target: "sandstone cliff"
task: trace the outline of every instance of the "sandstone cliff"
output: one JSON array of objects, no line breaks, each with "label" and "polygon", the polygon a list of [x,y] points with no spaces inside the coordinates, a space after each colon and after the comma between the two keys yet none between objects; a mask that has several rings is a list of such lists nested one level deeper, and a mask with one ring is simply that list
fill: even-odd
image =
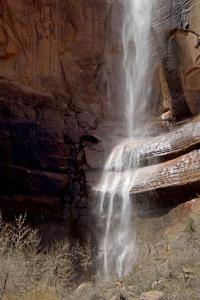
[{"label": "sandstone cliff", "polygon": [[107,99],[101,84],[104,61],[104,52],[107,33],[107,24],[110,5],[109,1],[89,0],[22,1],[2,0],[0,4],[0,145],[0,188],[1,192],[0,199],[2,212],[28,210],[35,215],[39,213],[62,217],[64,208],[67,202],[70,206],[74,199],[75,213],[79,215],[79,219],[85,215],[84,210],[87,206],[85,199],[86,195],[86,185],[83,167],[87,164],[83,149],[86,143],[89,147],[98,141],[93,134],[106,113],[107,107]]},{"label": "sandstone cliff", "polygon": [[[13,212],[28,212],[36,219],[52,217],[82,224],[88,223],[88,193],[102,169],[103,163],[106,156],[104,153],[108,151],[111,132],[115,129],[115,136],[120,135],[120,127],[118,116],[121,101],[118,66],[121,50],[119,38],[121,17],[123,11],[121,1],[97,0],[44,0],[38,1],[0,0],[0,200],[0,204],[3,215],[9,215]],[[184,120],[200,113],[200,88],[199,81],[200,71],[199,66],[200,48],[199,44],[200,24],[198,17],[200,7],[198,1],[193,1],[188,15],[189,29],[182,29],[180,20],[181,8],[187,9],[186,1],[160,1],[160,15],[154,21],[152,27],[152,48],[156,63],[151,111],[154,122],[146,127],[153,136],[155,132],[170,131],[159,118],[161,114],[171,112],[164,117],[172,116],[173,121],[163,120],[170,123]],[[184,141],[192,141],[180,133],[183,142],[174,154],[165,158],[166,170],[171,164],[180,165],[178,160],[170,161],[199,147],[199,135],[194,136],[195,146],[185,147]],[[189,127],[193,128],[193,122],[189,122]],[[194,174],[196,182],[200,178]],[[112,87],[109,80],[112,76]]]}]

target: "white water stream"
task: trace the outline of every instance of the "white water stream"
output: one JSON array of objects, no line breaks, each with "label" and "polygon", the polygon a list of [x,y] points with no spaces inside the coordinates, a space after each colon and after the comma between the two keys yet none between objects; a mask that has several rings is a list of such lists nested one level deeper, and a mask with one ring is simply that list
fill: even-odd
[{"label": "white water stream", "polygon": [[[132,223],[133,208],[129,193],[132,184],[134,180],[131,169],[137,168],[138,164],[139,156],[133,156],[133,151],[127,156],[123,156],[127,141],[123,141],[114,148],[105,165],[103,175],[97,189],[101,196],[100,201],[100,210],[99,214],[103,224],[103,236],[99,246],[100,260],[103,276],[107,280],[117,273],[120,278],[131,271],[135,257],[135,232]],[[148,73],[150,57],[150,50],[149,39],[151,27],[152,4],[153,0],[123,0],[124,8],[125,11],[122,34],[123,50],[123,72],[125,75],[125,84],[124,88],[125,102],[124,110],[126,117],[126,134],[129,140],[133,135],[134,131],[145,117],[145,110],[149,97],[151,88]]]}]

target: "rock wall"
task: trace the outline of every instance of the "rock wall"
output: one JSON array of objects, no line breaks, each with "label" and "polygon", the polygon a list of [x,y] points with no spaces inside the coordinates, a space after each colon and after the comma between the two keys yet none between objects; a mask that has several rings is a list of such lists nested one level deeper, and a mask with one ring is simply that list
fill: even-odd
[{"label": "rock wall", "polygon": [[[17,212],[28,212],[36,221],[51,218],[58,219],[69,223],[88,226],[88,193],[97,180],[112,143],[122,137],[120,118],[122,101],[121,86],[123,79],[119,71],[119,63],[122,52],[119,37],[123,11],[123,1],[99,0],[0,0],[0,206],[3,215],[9,216]],[[188,31],[181,28],[181,8],[187,9],[187,1],[169,1],[159,0],[159,14],[152,24],[152,55],[156,62],[152,100],[150,107],[155,123],[149,126],[151,134],[167,128],[158,118],[162,113],[171,112],[173,120],[178,121],[200,113],[199,58],[199,41],[200,25],[198,17],[200,8],[198,0],[192,2],[192,7],[187,16],[190,26]]]},{"label": "rock wall", "polygon": [[[199,75],[199,53],[200,45],[199,41],[200,25],[198,16],[200,7],[198,1],[188,1],[181,0],[173,2],[172,1],[168,8],[168,14],[167,11],[167,4],[165,11],[166,15],[170,16],[164,24],[164,34],[167,39],[165,43],[163,43],[166,47],[164,53],[165,53],[162,60],[162,68],[164,68],[166,76],[165,80],[168,86],[168,90],[170,94],[170,98],[168,97],[167,109],[164,104],[164,110],[170,109],[176,120],[181,120],[188,117],[199,114],[200,101],[199,92],[199,85],[198,81]],[[163,79],[161,76],[161,82]],[[163,98],[165,99],[167,95]]]},{"label": "rock wall", "polygon": [[109,15],[110,1],[104,0],[40,0],[24,0],[0,0],[0,192],[0,203],[2,214],[7,215],[13,212],[28,212],[36,219],[57,218],[69,221],[75,219],[86,225],[88,212],[85,170],[91,168],[87,162],[92,155],[98,153],[95,149],[98,140],[96,136],[100,125],[107,114],[108,101],[106,95],[105,89],[102,85],[102,76],[105,63],[104,54],[107,36],[107,24]]},{"label": "rock wall", "polygon": [[[198,130],[192,129],[193,124],[198,123],[200,111],[199,62],[200,52],[200,43],[199,39],[200,33],[199,10],[200,8],[199,1],[170,1],[166,2],[160,1],[160,19],[163,20],[162,27],[156,18],[153,23],[154,40],[157,44],[156,53],[155,86],[157,106],[157,112],[162,114],[161,118],[165,124],[169,127],[169,133],[165,133],[155,138],[151,137],[136,143],[136,145],[128,145],[126,151],[136,151],[141,152],[141,169],[133,173],[133,187],[130,193],[134,195],[134,200],[136,204],[136,209],[142,217],[148,218],[151,214],[162,219],[166,219],[169,224],[168,214],[175,206],[177,216],[181,210],[181,203],[185,203],[186,208],[190,201],[195,202],[199,194],[199,184],[200,180],[198,163],[199,159],[199,148],[200,142],[199,138],[195,136],[195,145],[191,146],[189,141],[194,135],[198,134]],[[152,143],[154,143],[153,150],[158,152],[153,159],[151,158]],[[174,151],[173,155],[169,155],[163,156],[163,151],[169,152]],[[189,127],[192,131],[186,137]],[[172,139],[169,143],[169,137],[173,135]],[[162,39],[159,45],[159,35]],[[155,230],[160,231],[159,225]],[[181,135],[181,143],[178,142]],[[187,27],[183,26],[186,21]],[[193,165],[192,159],[196,160]],[[169,226],[165,222],[165,227]],[[187,208],[185,212],[187,216]],[[193,183],[190,182],[194,179]],[[143,188],[140,187],[144,184]]]}]

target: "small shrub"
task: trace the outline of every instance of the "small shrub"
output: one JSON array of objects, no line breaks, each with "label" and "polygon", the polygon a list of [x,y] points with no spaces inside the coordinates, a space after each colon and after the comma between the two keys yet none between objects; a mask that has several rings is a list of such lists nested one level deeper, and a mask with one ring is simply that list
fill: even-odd
[{"label": "small shrub", "polygon": [[[67,240],[57,243],[49,249],[40,249],[40,238],[38,232],[26,225],[26,216],[21,216],[15,220],[14,224],[7,224],[1,221],[0,222],[0,299],[13,300],[17,299],[32,300],[41,299],[56,300],[65,296],[73,289],[75,280],[81,275],[77,273],[77,270],[87,273],[91,266],[91,252],[89,248],[77,245],[76,247],[72,247]],[[16,295],[14,297],[10,295]]]},{"label": "small shrub", "polygon": [[194,219],[191,217],[189,217],[187,221],[186,228],[185,228],[188,233],[192,233],[195,232],[196,228],[195,227]]},{"label": "small shrub", "polygon": [[5,300],[59,300],[59,299],[55,291],[51,288],[47,289],[35,289],[26,293],[25,294],[20,296],[21,297],[11,295],[7,295],[5,298]]}]

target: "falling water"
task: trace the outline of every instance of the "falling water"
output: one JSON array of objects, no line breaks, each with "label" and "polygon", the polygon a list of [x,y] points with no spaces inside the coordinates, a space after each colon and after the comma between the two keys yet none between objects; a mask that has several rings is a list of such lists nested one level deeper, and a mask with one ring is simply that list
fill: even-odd
[{"label": "falling water", "polygon": [[[100,259],[100,264],[103,269],[102,272],[105,278],[109,279],[112,275],[117,273],[119,278],[131,271],[135,257],[135,236],[134,229],[132,225],[132,215],[133,210],[132,203],[129,194],[130,189],[134,179],[132,175],[131,169],[137,168],[139,159],[139,154],[133,156],[134,150],[125,156],[125,149],[127,145],[127,139],[116,146],[110,155],[105,165],[103,174],[100,182],[96,189],[101,194],[100,209],[100,217],[103,224],[103,237],[99,247]],[[145,107],[149,97],[150,91],[150,82],[148,74],[150,55],[149,37],[151,28],[152,0],[123,0],[125,14],[122,33],[123,53],[123,72],[125,75],[125,84],[124,88],[125,100],[125,106],[124,110],[126,117],[126,134],[129,139],[133,136],[136,126],[141,126],[141,122],[145,115]]]},{"label": "falling water", "polygon": [[151,90],[150,79],[148,75],[150,53],[149,46],[149,35],[151,26],[152,0],[124,0],[125,10],[125,19],[122,33],[123,49],[123,67],[125,75],[125,112],[127,128],[127,135],[132,138],[134,129],[139,126],[145,117],[145,110],[148,98]]}]

